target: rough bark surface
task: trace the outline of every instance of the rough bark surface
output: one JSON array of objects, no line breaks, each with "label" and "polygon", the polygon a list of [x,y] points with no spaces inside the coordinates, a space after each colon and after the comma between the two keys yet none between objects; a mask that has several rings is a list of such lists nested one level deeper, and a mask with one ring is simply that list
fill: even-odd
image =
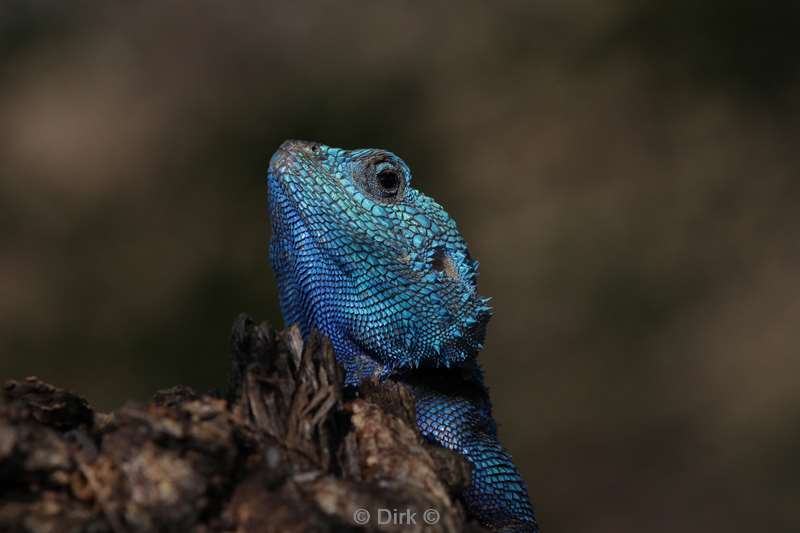
[{"label": "rough bark surface", "polygon": [[39,533],[206,532],[483,531],[468,520],[454,496],[469,480],[469,466],[457,455],[425,443],[415,429],[413,398],[403,385],[391,382],[365,384],[357,398],[344,396],[341,373],[326,339],[313,335],[304,343],[296,327],[277,332],[242,315],[234,325],[232,339],[232,368],[227,398],[198,393],[181,386],[158,392],[148,406],[128,405],[110,414],[94,412],[84,399],[33,378],[6,383],[0,396],[0,532],[32,532]]}]

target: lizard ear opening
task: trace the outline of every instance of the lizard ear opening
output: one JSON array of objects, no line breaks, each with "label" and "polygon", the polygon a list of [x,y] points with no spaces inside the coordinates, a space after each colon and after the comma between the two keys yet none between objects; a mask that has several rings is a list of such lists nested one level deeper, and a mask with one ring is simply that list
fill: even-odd
[{"label": "lizard ear opening", "polygon": [[459,280],[459,273],[452,259],[442,247],[437,247],[434,252],[431,267],[438,272],[444,272],[447,277],[452,280],[455,281]]}]

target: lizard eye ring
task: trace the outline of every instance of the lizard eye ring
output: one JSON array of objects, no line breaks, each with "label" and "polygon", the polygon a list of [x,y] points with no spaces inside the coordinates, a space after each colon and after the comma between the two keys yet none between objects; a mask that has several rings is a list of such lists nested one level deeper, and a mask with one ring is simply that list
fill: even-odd
[{"label": "lizard eye ring", "polygon": [[406,181],[403,169],[390,159],[383,156],[366,160],[358,175],[357,180],[365,192],[374,199],[383,203],[397,203],[402,199],[405,188]]}]

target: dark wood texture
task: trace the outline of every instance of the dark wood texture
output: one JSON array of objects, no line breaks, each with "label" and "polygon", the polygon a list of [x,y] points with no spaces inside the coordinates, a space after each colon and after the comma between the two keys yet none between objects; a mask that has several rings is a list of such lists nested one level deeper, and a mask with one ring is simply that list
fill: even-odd
[{"label": "dark wood texture", "polygon": [[[366,383],[356,398],[342,389],[342,375],[327,340],[313,334],[305,344],[296,327],[277,332],[265,324],[257,325],[243,315],[234,324],[231,347],[232,365],[229,388],[225,397],[196,393],[183,385],[158,392],[148,406],[130,404],[110,414],[94,412],[84,399],[33,378],[5,383],[0,400],[0,532],[71,533],[174,532],[438,531],[482,531],[467,521],[455,495],[469,480],[469,466],[459,456],[423,442],[415,428],[413,397],[402,383]],[[391,511],[415,513],[413,524],[399,517],[382,525]],[[366,525],[357,524],[353,515],[362,508],[372,516]],[[425,523],[426,510],[435,509],[440,519],[434,524]]]}]

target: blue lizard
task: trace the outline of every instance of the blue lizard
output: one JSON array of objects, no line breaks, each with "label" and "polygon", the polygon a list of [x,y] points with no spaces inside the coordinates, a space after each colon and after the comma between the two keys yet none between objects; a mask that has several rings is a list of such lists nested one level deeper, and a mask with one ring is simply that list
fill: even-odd
[{"label": "blue lizard", "polygon": [[370,375],[401,380],[410,386],[415,396],[419,431],[426,439],[462,454],[473,466],[472,482],[463,495],[468,512],[480,522],[496,531],[539,531],[525,485],[511,459],[499,443],[482,372],[475,357],[483,345],[486,325],[491,315],[487,300],[476,293],[477,262],[472,259],[454,221],[436,201],[411,187],[411,173],[405,162],[391,152],[375,149],[345,150],[305,141],[285,141],[271,159],[268,174],[269,205],[272,227],[270,255],[277,282],[284,321],[298,324],[306,336],[314,327],[330,338],[339,363],[344,367],[346,385],[355,386]]}]

